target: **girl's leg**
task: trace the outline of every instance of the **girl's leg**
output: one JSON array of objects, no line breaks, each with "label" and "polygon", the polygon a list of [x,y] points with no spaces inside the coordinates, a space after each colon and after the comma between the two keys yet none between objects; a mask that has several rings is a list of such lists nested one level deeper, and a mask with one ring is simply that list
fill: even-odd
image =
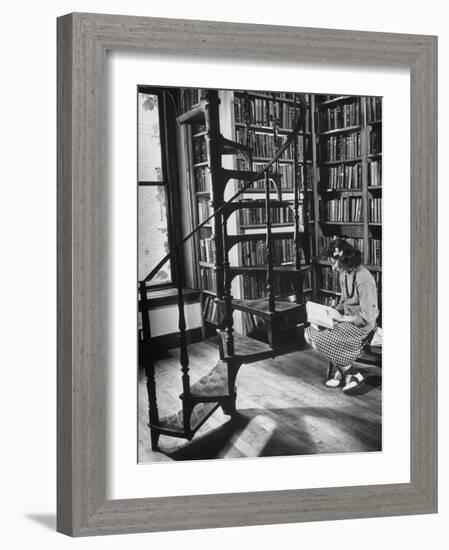
[{"label": "girl's leg", "polygon": [[352,367],[352,364],[347,366],[341,367],[342,372],[345,377],[345,384],[343,388],[343,392],[347,393],[361,386],[364,382],[364,378],[362,374],[358,371]]},{"label": "girl's leg", "polygon": [[343,380],[343,376],[341,371],[339,367],[337,367],[331,363],[329,366],[327,380],[325,381],[325,385],[330,388],[336,388],[340,386],[341,386]]}]

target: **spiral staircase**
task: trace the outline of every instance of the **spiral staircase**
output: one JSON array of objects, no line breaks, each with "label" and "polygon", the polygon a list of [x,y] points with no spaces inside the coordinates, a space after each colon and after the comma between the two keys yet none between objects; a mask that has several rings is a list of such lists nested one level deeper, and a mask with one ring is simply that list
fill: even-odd
[{"label": "spiral staircase", "polygon": [[[304,277],[310,267],[307,233],[300,226],[301,203],[298,177],[295,171],[293,200],[285,200],[282,196],[281,176],[276,170],[279,160],[286,149],[291,146],[297,155],[297,136],[305,129],[306,103],[304,94],[299,96],[295,106],[297,115],[296,124],[284,143],[262,170],[253,171],[251,146],[226,139],[220,132],[219,105],[220,101],[217,90],[209,90],[205,98],[177,118],[180,125],[205,125],[205,133],[208,169],[210,173],[212,214],[179,242],[139,284],[139,307],[142,317],[143,354],[149,405],[149,421],[152,449],[157,450],[161,434],[190,440],[207,419],[220,407],[227,416],[236,414],[237,374],[242,365],[280,356],[291,350],[291,343],[283,335],[287,329],[301,325],[306,319],[302,293]],[[165,416],[159,416],[155,375],[155,356],[150,327],[150,281],[170,258],[180,259],[183,245],[206,223],[213,223],[215,246],[216,303],[218,312],[217,333],[218,361],[208,373],[192,384],[190,380],[189,357],[186,336],[185,304],[181,270],[178,277],[177,303],[179,319],[180,373],[183,381],[179,410]],[[291,265],[275,266],[273,259],[273,242],[277,239],[291,237],[293,233],[277,233],[272,231],[271,216],[274,208],[292,208],[294,220],[294,259]],[[235,235],[228,234],[228,223],[230,215],[243,208],[248,209],[262,209],[265,215],[265,232]],[[266,247],[266,264],[261,266],[231,265],[229,250],[239,242],[264,239]],[[231,290],[233,278],[240,275],[247,277],[263,277],[266,282],[266,297],[255,300],[233,298]],[[266,342],[236,333],[234,329],[234,314],[237,310],[263,318],[266,329]],[[275,278],[287,277],[295,290],[293,298],[275,295]],[[237,155],[245,160],[246,170],[233,170],[222,167],[223,155]],[[248,200],[243,197],[245,191],[253,188],[254,182],[264,181],[264,199]],[[228,201],[224,199],[226,185],[233,180],[238,180],[244,184]],[[174,264],[180,271],[182,262],[175,260]]]}]

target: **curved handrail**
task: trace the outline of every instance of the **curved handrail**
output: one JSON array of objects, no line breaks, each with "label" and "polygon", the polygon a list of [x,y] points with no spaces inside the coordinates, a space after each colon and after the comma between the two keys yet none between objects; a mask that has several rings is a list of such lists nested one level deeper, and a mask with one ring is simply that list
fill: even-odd
[{"label": "curved handrail", "polygon": [[154,276],[177,251],[185,243],[201,228],[205,225],[218,214],[225,210],[228,204],[233,201],[246,191],[254,181],[261,179],[264,174],[275,164],[293,141],[294,137],[299,133],[300,129],[304,124],[306,113],[306,107],[305,94],[298,94],[299,98],[300,114],[294,127],[288,135],[287,140],[270,161],[251,178],[245,186],[237,191],[228,201],[218,208],[208,217],[199,224],[189,233],[180,240],[170,251],[151,271],[141,282],[146,282],[152,279]]}]

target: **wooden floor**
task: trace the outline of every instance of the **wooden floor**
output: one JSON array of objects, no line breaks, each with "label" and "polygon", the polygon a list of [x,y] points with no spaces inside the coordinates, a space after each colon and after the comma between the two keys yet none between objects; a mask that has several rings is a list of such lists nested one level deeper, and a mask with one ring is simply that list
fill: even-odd
[{"label": "wooden floor", "polygon": [[[199,430],[192,441],[160,436],[160,451],[152,452],[150,443],[147,408],[148,404],[144,372],[139,377],[139,462],[248,457],[380,451],[382,438],[381,421],[381,385],[380,370],[374,367],[359,368],[366,377],[366,383],[356,396],[345,395],[340,389],[328,389],[323,384],[327,362],[311,349],[293,352],[278,358],[242,366],[237,377],[237,406],[239,413],[232,422],[219,408]],[[177,350],[173,349],[156,366],[157,393],[160,416],[180,409],[181,376]],[[215,365],[218,353],[216,349],[206,342],[189,345],[190,375],[192,384]]]}]

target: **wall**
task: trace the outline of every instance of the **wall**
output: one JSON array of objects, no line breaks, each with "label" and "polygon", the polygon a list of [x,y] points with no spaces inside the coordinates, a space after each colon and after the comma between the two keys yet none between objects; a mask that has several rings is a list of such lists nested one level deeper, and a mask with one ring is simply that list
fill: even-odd
[{"label": "wall", "polygon": [[[1,417],[2,421],[2,539],[5,548],[21,548],[27,544],[47,548],[119,548],[123,547],[160,549],[182,547],[187,549],[208,546],[219,548],[337,548],[370,550],[399,544],[409,549],[446,547],[449,514],[447,429],[442,428],[440,438],[440,515],[260,527],[71,540],[54,532],[55,495],[55,235],[55,18],[63,13],[78,11],[265,23],[430,34],[440,34],[440,85],[442,98],[449,98],[449,37],[444,3],[435,1],[398,3],[382,0],[364,5],[354,0],[340,1],[322,0],[320,4],[261,0],[256,3],[231,0],[224,2],[168,0],[160,3],[137,1],[61,0],[57,2],[8,2],[2,10],[2,85],[0,89],[2,112],[2,193],[1,207],[2,263],[0,287],[2,291],[1,363],[2,367]],[[441,273],[447,273],[448,216],[441,216]],[[440,111],[443,121],[440,142],[441,152],[449,149],[447,130],[447,101],[441,101]],[[447,294],[442,290],[441,330],[444,335],[449,328],[447,318]],[[440,399],[440,419],[443,426],[449,414],[449,399]],[[449,383],[447,370],[441,369],[440,386],[443,398]],[[442,210],[449,201],[448,186],[441,185],[440,203]],[[448,362],[441,349],[442,362]]]}]

